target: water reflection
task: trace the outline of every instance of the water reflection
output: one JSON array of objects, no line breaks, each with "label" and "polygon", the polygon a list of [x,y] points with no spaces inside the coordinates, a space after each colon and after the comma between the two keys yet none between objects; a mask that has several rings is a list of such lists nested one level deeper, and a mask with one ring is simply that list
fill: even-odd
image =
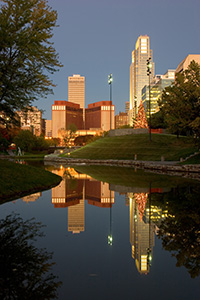
[{"label": "water reflection", "polygon": [[42,226],[40,223],[36,223],[33,219],[31,220],[23,221],[19,215],[13,214],[3,219],[0,220],[0,266],[1,264],[0,273],[0,299],[53,299],[57,298],[57,288],[62,284],[57,279],[57,277],[50,272],[53,263],[51,262],[52,254],[47,252],[45,249],[39,249],[34,246],[33,242],[38,237],[42,236],[41,230]]},{"label": "water reflection", "polygon": [[39,199],[42,195],[42,193],[40,192],[36,192],[38,193],[34,193],[24,197],[22,197],[22,200],[27,203],[32,202],[34,202]]},{"label": "water reflection", "polygon": [[108,183],[94,179],[89,172],[84,174],[73,168],[66,168],[62,167],[53,170],[57,174],[63,176],[63,181],[56,187],[52,189],[52,203],[55,208],[68,208],[68,231],[74,233],[85,232],[85,199],[89,205],[110,209],[110,225],[108,239],[108,244],[112,245],[113,241],[112,232],[112,207],[115,203],[115,191],[124,192],[126,200],[125,205],[129,205],[130,236],[131,252],[132,257],[135,261],[137,269],[140,274],[145,274],[149,273],[153,258],[153,249],[155,242],[155,235],[162,239],[164,248],[172,253],[177,259],[177,266],[185,265],[192,277],[198,276],[200,272],[200,266],[199,262],[200,256],[200,248],[199,244],[200,240],[199,228],[200,220],[200,206],[198,201],[200,192],[199,185],[195,189],[190,186],[185,191],[185,185],[174,187],[152,187],[152,182],[146,183],[145,187],[126,187]]},{"label": "water reflection", "polygon": [[[44,229],[45,237],[40,241],[44,247],[54,252],[55,264],[52,269],[64,283],[59,290],[59,299],[94,299],[131,299],[132,296],[147,300],[152,299],[197,299],[199,294],[200,254],[200,234],[199,230],[200,218],[200,186],[198,182],[177,177],[160,176],[129,168],[86,166],[76,166],[72,168],[60,166],[56,167],[50,166],[48,169],[62,176],[63,180],[57,187],[45,192],[24,197],[22,201],[9,202],[1,206],[1,215],[8,215],[14,209],[25,219],[34,217],[46,225]],[[25,265],[24,271],[28,265],[23,246],[19,252]],[[13,243],[12,253],[14,263],[19,254]],[[14,277],[15,267],[12,268],[10,278]],[[23,276],[18,271],[17,276],[23,280]],[[45,273],[38,281],[42,284]],[[183,267],[176,269],[176,264]]]},{"label": "water reflection", "polygon": [[177,261],[176,266],[179,267],[184,266],[188,271],[191,277],[194,278],[200,275],[200,203],[199,199],[200,191],[200,185],[189,185],[191,186],[178,187],[173,189],[167,194],[158,195],[154,195],[154,202],[160,204],[164,209],[168,211],[167,217],[159,222],[159,229],[158,236],[162,241],[164,249],[171,252],[172,256],[176,257]]}]

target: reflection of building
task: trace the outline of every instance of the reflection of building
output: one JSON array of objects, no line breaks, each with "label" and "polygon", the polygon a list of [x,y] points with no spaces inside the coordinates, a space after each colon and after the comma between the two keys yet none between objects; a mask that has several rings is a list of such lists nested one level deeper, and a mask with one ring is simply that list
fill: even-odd
[{"label": "reflection of building", "polygon": [[27,109],[22,111],[17,111],[18,117],[19,115],[21,128],[23,130],[30,130],[34,135],[39,136],[44,131],[42,117],[42,113],[37,107],[31,106],[33,107],[27,107]]},{"label": "reflection of building", "polygon": [[[135,260],[136,266],[140,274],[145,274],[149,272],[150,260],[152,259],[154,242],[154,225],[150,221],[149,214],[147,215],[143,211],[144,205],[140,204],[138,207],[137,200],[138,202],[139,193],[137,193],[137,199],[136,201],[135,194],[129,195],[130,199],[130,242],[132,246],[132,256]],[[141,206],[144,214],[143,218],[141,218]],[[140,198],[145,198],[144,193],[140,193],[144,195]]]},{"label": "reflection of building", "polygon": [[76,75],[75,75],[68,77],[68,101],[71,102],[75,103],[80,105],[80,107],[83,111],[83,120],[85,120],[85,77],[78,74]]},{"label": "reflection of building", "polygon": [[109,190],[109,183],[104,183],[94,180],[89,176],[85,174],[81,174],[77,172],[72,168],[65,168],[61,167],[53,172],[63,177],[63,179],[58,186],[52,188],[52,203],[56,209],[57,208],[68,207],[68,231],[75,233],[79,233],[85,229],[85,199],[88,199],[88,204],[106,208],[112,207],[112,204],[114,204],[114,192]]},{"label": "reflection of building", "polygon": [[52,171],[58,175],[63,177],[63,179],[60,183],[60,184],[53,188],[52,189],[52,205],[53,203],[55,208],[62,207],[67,207],[69,206],[78,204],[81,199],[83,198],[83,180],[81,180],[77,181],[71,174],[77,173],[73,170],[75,169],[68,168],[66,169],[61,166],[59,170]]},{"label": "reflection of building", "polygon": [[85,117],[85,128],[88,129],[102,129],[100,130],[106,131],[110,130],[110,128],[114,129],[115,124],[114,123],[115,107],[112,103],[112,101],[99,101],[101,102],[96,102],[88,105],[88,107],[85,112],[86,116]]},{"label": "reflection of building", "polygon": [[85,196],[88,201],[88,204],[100,207],[112,207],[112,203],[113,205],[115,201],[115,193],[109,189],[109,184],[94,180],[88,180],[85,185],[86,187],[86,196]]},{"label": "reflection of building", "polygon": [[42,193],[41,192],[37,192],[39,193],[36,193],[26,196],[22,198],[23,201],[29,203],[27,202],[32,202],[36,201],[40,196],[41,198]]},{"label": "reflection of building", "polygon": [[52,104],[52,137],[58,137],[59,133],[59,130],[64,129],[62,130],[67,130],[71,124],[74,124],[77,128],[78,129],[83,129],[83,110],[81,109],[79,104],[71,103],[73,102],[63,101],[55,101],[53,106]]},{"label": "reflection of building", "polygon": [[68,207],[68,231],[74,233],[79,233],[84,231],[85,229],[85,200],[83,199],[78,201],[80,202],[79,203],[75,205],[71,206]]},{"label": "reflection of building", "polygon": [[147,58],[148,60],[151,56],[151,65],[152,63],[151,72],[151,80],[154,76],[154,68],[155,70],[153,59],[153,52],[150,48],[150,42],[149,38],[146,34],[145,36],[139,36],[135,46],[135,50],[133,50],[132,55],[132,61],[130,67],[130,102],[129,119],[129,123],[131,126],[133,122],[132,119],[136,116],[137,110],[140,104],[141,100],[141,96],[142,89],[145,85],[149,85],[149,78],[147,75]]}]

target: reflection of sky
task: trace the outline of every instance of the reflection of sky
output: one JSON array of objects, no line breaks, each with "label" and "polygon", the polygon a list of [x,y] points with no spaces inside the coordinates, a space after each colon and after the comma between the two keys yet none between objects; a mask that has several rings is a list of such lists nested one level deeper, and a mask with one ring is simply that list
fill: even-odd
[{"label": "reflection of sky", "polygon": [[139,298],[144,300],[148,299],[182,299],[196,299],[197,293],[199,289],[199,284],[198,280],[191,280],[186,270],[182,268],[176,268],[176,259],[171,258],[170,253],[162,250],[161,241],[156,238],[153,256],[153,262],[151,270],[147,276],[140,276],[131,255],[131,250],[129,228],[129,208],[125,203],[125,195],[120,195],[115,192],[115,203],[112,208],[112,224],[113,246],[109,247],[107,243],[107,237],[109,233],[110,225],[110,208],[101,208],[90,205],[85,200],[85,221],[86,229],[82,234],[74,235],[67,231],[67,208],[54,208],[51,202],[51,191],[42,192],[41,198],[27,204],[20,200],[2,205],[0,215],[2,217],[14,210],[18,213],[25,219],[35,217],[36,221],[40,221],[46,226],[44,230],[47,236],[38,242],[39,246],[48,247],[48,251],[54,251],[53,260],[57,262],[54,271],[64,283],[60,293],[60,299],[108,299],[126,299]]}]

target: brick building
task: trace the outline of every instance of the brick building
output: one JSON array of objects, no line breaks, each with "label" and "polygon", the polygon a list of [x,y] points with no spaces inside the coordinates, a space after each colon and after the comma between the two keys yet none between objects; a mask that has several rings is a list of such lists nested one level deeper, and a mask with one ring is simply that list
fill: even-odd
[{"label": "brick building", "polygon": [[115,107],[112,103],[112,101],[100,101],[88,105],[88,107],[85,111],[85,129],[100,129],[104,131],[107,131],[115,128],[114,119],[115,111]]},{"label": "brick building", "polygon": [[71,124],[72,124],[76,125],[77,129],[83,129],[83,109],[81,109],[79,104],[76,104],[68,101],[62,100],[64,101],[54,101],[54,103],[52,106],[52,137],[58,137],[58,130],[62,129],[67,130]]}]

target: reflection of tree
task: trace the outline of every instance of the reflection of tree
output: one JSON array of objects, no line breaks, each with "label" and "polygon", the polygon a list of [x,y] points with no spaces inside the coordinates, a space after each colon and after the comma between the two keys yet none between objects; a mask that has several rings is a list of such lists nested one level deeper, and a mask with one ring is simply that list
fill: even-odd
[{"label": "reflection of tree", "polygon": [[19,216],[14,214],[6,217],[4,220],[0,220],[0,266],[1,264],[0,273],[0,299],[53,299],[57,298],[57,288],[61,283],[56,281],[56,276],[49,272],[53,263],[49,261],[53,256],[42,249],[37,249],[33,244],[37,237],[44,235],[40,231],[42,226],[40,223],[36,223],[33,219],[27,221],[23,221]]},{"label": "reflection of tree", "polygon": [[148,193],[135,193],[134,195],[136,202],[137,203],[140,216],[141,221],[142,220],[145,210],[145,208],[148,196]]},{"label": "reflection of tree", "polygon": [[177,261],[177,266],[185,266],[193,279],[200,274],[200,207],[200,203],[199,199],[200,191],[200,186],[192,186],[194,187],[180,188],[180,187],[173,190],[172,192],[168,193],[168,199],[166,199],[166,193],[163,198],[165,202],[167,200],[168,217],[164,220],[163,220],[159,226],[159,236],[162,240],[163,248],[173,253],[171,254],[176,257]]}]

